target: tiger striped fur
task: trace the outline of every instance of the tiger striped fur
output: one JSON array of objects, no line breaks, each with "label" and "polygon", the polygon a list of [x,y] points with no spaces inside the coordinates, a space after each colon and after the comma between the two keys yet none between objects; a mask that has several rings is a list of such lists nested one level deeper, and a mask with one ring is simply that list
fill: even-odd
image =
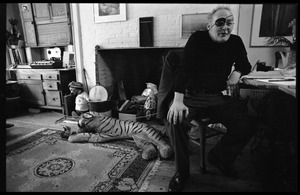
[{"label": "tiger striped fur", "polygon": [[165,159],[171,157],[173,150],[171,146],[164,140],[159,131],[148,125],[142,122],[126,121],[100,115],[94,116],[88,113],[86,113],[81,115],[78,122],[78,129],[74,131],[68,127],[64,127],[65,133],[69,131],[68,141],[73,142],[103,142],[120,139],[124,139],[133,138],[137,146],[142,149],[142,158],[148,160],[157,157],[158,153],[161,157]]}]

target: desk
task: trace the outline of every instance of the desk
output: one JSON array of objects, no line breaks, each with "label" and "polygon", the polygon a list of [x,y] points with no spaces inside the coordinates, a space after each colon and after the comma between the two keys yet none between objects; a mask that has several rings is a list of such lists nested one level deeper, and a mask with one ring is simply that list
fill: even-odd
[{"label": "desk", "polygon": [[278,89],[282,91],[295,97],[296,97],[296,77],[287,77],[290,78],[295,78],[295,80],[293,81],[288,81],[272,82],[272,80],[277,79],[283,79],[287,78],[278,71],[270,71],[268,72],[253,72],[248,75],[245,75],[242,79],[242,81],[246,84],[258,87],[258,88],[271,89]]},{"label": "desk", "polygon": [[[262,151],[271,151],[267,154],[270,158],[274,171],[280,178],[285,175],[292,173],[296,167],[297,163],[297,152],[298,135],[297,114],[296,83],[296,77],[294,81],[267,82],[275,79],[279,80],[286,77],[273,71],[269,73],[265,72],[250,73],[249,76],[245,75],[242,79],[243,83],[265,89],[276,89],[267,95],[265,95],[262,102],[260,99],[256,110],[257,114],[257,127],[259,127],[255,136],[254,142],[251,149],[253,151],[259,151],[263,149]],[[262,144],[264,139],[268,139],[268,145]]]}]

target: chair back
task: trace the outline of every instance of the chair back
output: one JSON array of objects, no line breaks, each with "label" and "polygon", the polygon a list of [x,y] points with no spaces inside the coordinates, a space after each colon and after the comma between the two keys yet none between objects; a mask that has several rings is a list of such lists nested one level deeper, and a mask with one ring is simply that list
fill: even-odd
[{"label": "chair back", "polygon": [[275,68],[278,68],[279,67],[279,63],[280,59],[282,63],[282,67],[280,68],[285,68],[287,66],[290,53],[291,52],[286,52],[278,51],[276,52],[275,53]]},{"label": "chair back", "polygon": [[176,69],[180,63],[183,55],[183,49],[178,49],[174,50],[170,50],[166,56],[163,61],[163,66],[159,86],[157,97],[157,118],[162,119],[166,118],[166,117],[169,107],[170,102],[173,100],[174,95],[173,91],[174,85],[174,78]]}]

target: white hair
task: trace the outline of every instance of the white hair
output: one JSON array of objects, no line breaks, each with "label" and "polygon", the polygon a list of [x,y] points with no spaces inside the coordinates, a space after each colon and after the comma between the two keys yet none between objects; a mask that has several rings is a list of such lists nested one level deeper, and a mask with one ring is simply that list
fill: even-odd
[{"label": "white hair", "polygon": [[207,17],[208,21],[211,21],[215,13],[220,10],[227,10],[232,13],[231,8],[227,6],[218,6],[212,10],[208,15]]}]

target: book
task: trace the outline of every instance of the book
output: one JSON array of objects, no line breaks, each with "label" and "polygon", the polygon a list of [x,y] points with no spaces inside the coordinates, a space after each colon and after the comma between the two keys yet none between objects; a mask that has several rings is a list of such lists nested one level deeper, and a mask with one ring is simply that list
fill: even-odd
[{"label": "book", "polygon": [[29,47],[27,47],[25,48],[26,56],[28,64],[31,64],[33,62],[32,59],[31,48]]},{"label": "book", "polygon": [[25,64],[26,62],[24,49],[22,48],[18,48],[19,47],[15,48],[9,48],[9,53],[12,65],[13,64]]},{"label": "book", "polygon": [[18,49],[13,49],[13,55],[15,56],[15,60],[16,64],[21,64],[22,63],[21,60],[20,54]]},{"label": "book", "polygon": [[15,61],[15,60],[12,49],[11,48],[7,49],[9,50],[10,60],[11,60],[11,64],[16,64]]},{"label": "book", "polygon": [[20,59],[18,53],[17,54],[16,49],[13,49],[9,48],[9,51],[12,64],[19,64],[20,63]]},{"label": "book", "polygon": [[26,60],[24,48],[17,48],[20,58],[21,64],[25,64],[26,62]]}]

